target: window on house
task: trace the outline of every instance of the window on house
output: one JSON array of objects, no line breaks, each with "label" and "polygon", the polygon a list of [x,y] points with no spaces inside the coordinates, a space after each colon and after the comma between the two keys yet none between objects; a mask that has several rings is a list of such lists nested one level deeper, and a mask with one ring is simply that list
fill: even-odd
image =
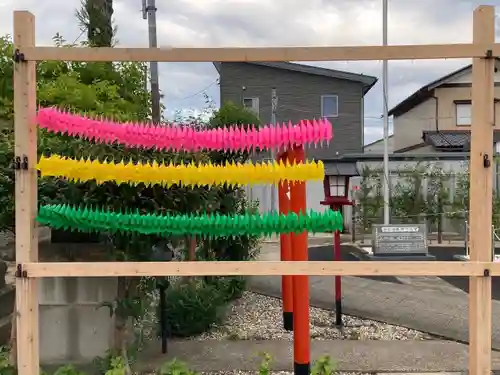
[{"label": "window on house", "polygon": [[345,189],[345,176],[329,176],[330,193],[332,197],[344,197],[346,192]]},{"label": "window on house", "polygon": [[338,96],[336,95],[323,95],[321,98],[321,116],[326,118],[333,117],[338,117]]},{"label": "window on house", "polygon": [[471,103],[463,103],[457,102],[455,103],[456,113],[456,125],[459,126],[470,126],[471,124]]},{"label": "window on house", "polygon": [[245,108],[252,109],[258,116],[259,114],[259,98],[254,98],[244,98],[243,101],[243,105]]}]

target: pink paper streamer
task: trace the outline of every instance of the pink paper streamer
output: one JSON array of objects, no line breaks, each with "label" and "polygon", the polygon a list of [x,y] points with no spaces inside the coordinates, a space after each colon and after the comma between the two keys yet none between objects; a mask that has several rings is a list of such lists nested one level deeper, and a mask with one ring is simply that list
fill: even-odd
[{"label": "pink paper streamer", "polygon": [[248,151],[258,148],[262,150],[267,149],[281,149],[296,145],[312,145],[317,146],[330,141],[333,135],[331,123],[327,119],[315,120],[302,120],[298,124],[282,123],[275,126],[269,125],[257,128],[251,124],[246,131],[240,124],[224,128],[201,130],[195,130],[188,125],[166,124],[159,126],[143,124],[119,123],[107,120],[100,120],[76,115],[53,108],[39,108],[37,119],[39,126],[51,132],[65,134],[106,144],[118,143],[130,147],[154,148],[159,150],[188,151],[211,150],[236,151]]}]

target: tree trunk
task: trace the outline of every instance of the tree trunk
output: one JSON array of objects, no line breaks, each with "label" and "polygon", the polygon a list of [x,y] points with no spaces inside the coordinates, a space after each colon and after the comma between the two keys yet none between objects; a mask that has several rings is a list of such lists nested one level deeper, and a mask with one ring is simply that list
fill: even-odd
[{"label": "tree trunk", "polygon": [[191,237],[187,237],[189,247],[188,250],[188,260],[191,261],[196,261],[196,251],[197,243],[196,236],[189,236]]},{"label": "tree trunk", "polygon": [[[120,354],[124,360],[125,364],[126,375],[131,375],[132,373],[128,357],[127,349],[128,347],[128,331],[130,319],[128,312],[119,308],[115,310],[115,321],[114,344],[114,352]],[[121,301],[134,297],[138,291],[138,286],[141,278],[133,277],[118,277],[117,294],[117,300]]]},{"label": "tree trunk", "polygon": [[[187,261],[196,261],[196,251],[197,245],[196,236],[186,236],[185,239],[186,255]],[[188,276],[183,276],[181,280],[182,280],[182,283],[188,283],[192,281],[194,277]]]},{"label": "tree trunk", "polygon": [[9,361],[11,365],[17,368],[17,318],[16,301],[14,298],[14,310],[11,317],[11,331],[9,343],[10,350],[9,355]]}]

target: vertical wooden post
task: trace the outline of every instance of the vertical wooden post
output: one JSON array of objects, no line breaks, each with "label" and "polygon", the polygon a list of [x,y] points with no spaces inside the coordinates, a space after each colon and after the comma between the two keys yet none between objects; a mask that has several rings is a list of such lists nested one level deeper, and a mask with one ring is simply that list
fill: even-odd
[{"label": "vertical wooden post", "polygon": [[[285,330],[292,331],[293,329],[293,291],[292,276],[284,275],[286,276],[282,276],[282,293],[283,315],[283,326]],[[290,187],[288,181],[281,181],[278,186],[278,190],[279,212],[282,214],[288,214],[290,210]],[[280,234],[280,257],[282,261],[288,261],[292,260],[291,238],[291,234],[288,233],[284,234]],[[283,153],[284,154],[278,156],[278,160],[288,164],[290,160],[288,151]]]},{"label": "vertical wooden post", "polygon": [[[492,184],[494,112],[494,58],[486,58],[488,51],[484,50],[485,58],[473,58],[472,75],[472,116],[470,166],[470,210],[469,214],[470,234],[470,260],[487,262],[491,260],[492,233],[491,229],[492,221]],[[469,375],[489,375],[491,370],[491,277],[487,274],[480,277],[470,277],[469,300]],[[494,24],[494,6],[480,6],[474,11],[473,20],[473,42],[483,44],[494,43],[495,39]]]},{"label": "vertical wooden post", "polygon": [[[294,371],[295,375],[310,375],[310,348],[309,315],[309,283],[308,276],[302,275],[295,275],[292,277],[293,283],[293,307],[294,319],[293,323],[294,337]],[[295,182],[290,184],[291,208],[291,212],[306,214],[307,207],[306,196],[306,182]],[[291,238],[292,256],[294,261],[308,261],[308,234],[306,230],[301,233],[292,233]],[[305,154],[303,146],[296,146],[293,151],[294,162],[298,164],[305,162]]]},{"label": "vertical wooden post", "polygon": [[18,271],[16,283],[17,347],[18,375],[39,375],[39,356],[38,293],[36,280],[24,276],[22,270],[22,263],[38,261],[38,232],[36,223],[37,205],[37,128],[35,120],[36,112],[36,62],[24,61],[22,54],[24,47],[33,47],[35,43],[35,20],[33,15],[26,11],[15,11],[14,16],[14,50],[16,50],[14,68],[14,107],[15,145],[16,168],[15,181],[16,262],[18,266]]}]

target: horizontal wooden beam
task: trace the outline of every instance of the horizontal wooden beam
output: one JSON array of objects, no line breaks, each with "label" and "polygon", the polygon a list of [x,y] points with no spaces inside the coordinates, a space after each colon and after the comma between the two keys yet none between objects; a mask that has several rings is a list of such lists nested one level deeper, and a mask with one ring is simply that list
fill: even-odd
[{"label": "horizontal wooden beam", "polygon": [[221,48],[124,48],[82,48],[38,47],[29,48],[25,47],[20,50],[26,61],[60,60],[65,61],[147,61],[170,62],[209,62],[216,61],[220,62],[283,61],[333,61],[392,60],[437,59],[482,57],[486,56],[487,51],[492,51],[493,56],[500,56],[500,43],[486,45],[474,44],[418,45],[368,46],[316,47],[264,47],[242,48],[233,47]]},{"label": "horizontal wooden beam", "polygon": [[298,262],[290,261],[251,261],[233,262],[229,261],[213,262],[198,261],[200,262],[132,262],[46,263],[24,263],[22,266],[28,277],[88,277],[111,276],[215,276],[248,275],[264,276],[275,275],[303,275],[330,276],[334,275],[349,276],[482,276],[485,269],[491,268],[491,262],[410,262],[406,261],[400,262],[384,261],[380,262],[370,261],[343,261],[339,262],[325,261]]}]

